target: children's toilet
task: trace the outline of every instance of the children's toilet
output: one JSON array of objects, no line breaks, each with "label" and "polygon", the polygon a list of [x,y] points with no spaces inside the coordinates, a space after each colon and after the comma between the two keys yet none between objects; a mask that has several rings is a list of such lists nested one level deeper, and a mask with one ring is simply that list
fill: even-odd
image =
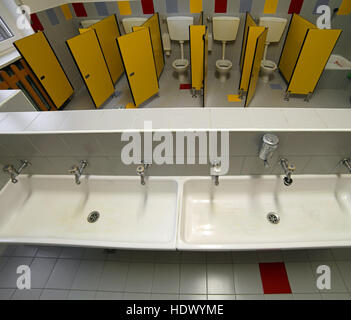
[{"label": "children's toilet", "polygon": [[239,27],[240,19],[236,17],[221,16],[217,16],[212,18],[213,24],[213,39],[222,42],[222,59],[216,61],[216,69],[219,75],[220,82],[224,83],[227,79],[231,69],[232,69],[232,61],[225,59],[226,42],[231,41],[235,41]]},{"label": "children's toilet", "polygon": [[181,58],[174,61],[172,65],[177,74],[180,83],[186,83],[188,80],[189,61],[184,58],[184,42],[189,40],[189,26],[193,24],[193,17],[179,16],[175,17],[168,17],[167,22],[170,39],[174,41],[178,41],[180,45],[181,54]]}]

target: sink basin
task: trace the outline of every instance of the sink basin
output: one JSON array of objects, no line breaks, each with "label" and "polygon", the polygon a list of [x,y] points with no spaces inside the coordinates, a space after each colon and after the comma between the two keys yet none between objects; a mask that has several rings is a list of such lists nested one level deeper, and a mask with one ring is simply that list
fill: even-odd
[{"label": "sink basin", "polygon": [[[178,248],[185,250],[238,250],[292,248],[334,247],[351,246],[351,176],[338,176],[334,175],[320,176],[302,176],[293,176],[294,182],[289,188],[283,185],[282,178],[277,176],[255,177],[246,176],[238,177],[224,177],[220,179],[220,185],[216,188],[210,178],[200,178],[188,179],[184,182],[182,212],[180,219],[178,239]],[[266,217],[271,213],[278,215],[280,220],[276,225]]]},{"label": "sink basin", "polygon": [[[65,245],[113,248],[123,248],[140,249],[144,248],[163,249],[175,249],[178,209],[178,181],[165,178],[150,178],[145,186],[141,186],[139,177],[106,177],[98,176],[82,177],[80,186],[75,185],[73,176],[21,176],[17,184],[8,183],[0,193],[0,242]],[[89,214],[96,211],[98,215],[92,215],[95,220],[88,222]]]}]

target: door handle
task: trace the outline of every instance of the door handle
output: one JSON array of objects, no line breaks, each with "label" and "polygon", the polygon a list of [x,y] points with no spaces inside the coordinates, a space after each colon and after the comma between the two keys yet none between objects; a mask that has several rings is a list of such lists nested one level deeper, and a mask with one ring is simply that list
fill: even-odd
[{"label": "door handle", "polygon": [[90,76],[90,74],[87,74],[85,77],[85,79],[88,79]]},{"label": "door handle", "polygon": [[135,75],[135,73],[133,72],[130,74],[128,75],[131,77]]},{"label": "door handle", "polygon": [[44,80],[45,78],[45,76],[41,76],[40,79],[40,80]]}]

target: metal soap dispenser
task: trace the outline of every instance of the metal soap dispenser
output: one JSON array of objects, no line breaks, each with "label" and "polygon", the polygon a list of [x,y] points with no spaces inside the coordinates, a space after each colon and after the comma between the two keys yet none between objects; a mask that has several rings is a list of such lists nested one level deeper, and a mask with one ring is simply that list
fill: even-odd
[{"label": "metal soap dispenser", "polygon": [[264,161],[264,163],[265,167],[269,167],[268,160],[271,158],[278,147],[279,143],[279,139],[276,135],[270,134],[265,134],[262,139],[262,143],[259,154],[259,158]]}]

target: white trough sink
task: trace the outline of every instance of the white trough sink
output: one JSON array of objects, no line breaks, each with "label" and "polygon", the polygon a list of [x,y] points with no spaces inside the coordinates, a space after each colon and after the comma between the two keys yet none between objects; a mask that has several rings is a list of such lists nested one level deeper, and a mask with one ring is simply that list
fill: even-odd
[{"label": "white trough sink", "polygon": [[[173,179],[161,178],[151,178],[147,180],[147,186],[141,186],[139,177],[100,177],[96,176],[82,177],[80,186],[75,185],[73,176],[21,176],[17,184],[8,183],[0,193],[0,242],[9,243],[22,243],[113,248],[151,249],[175,249],[179,198],[177,181]],[[87,219],[89,214],[94,211],[98,211],[101,215],[95,223],[89,223]]]},{"label": "white trough sink", "polygon": [[[220,185],[216,188],[210,178],[197,178],[185,180],[183,190],[183,199],[178,238],[178,248],[184,250],[231,250],[332,247],[351,246],[351,176],[341,176],[329,175],[327,176],[293,176],[294,182],[290,187],[283,186],[282,177],[271,176],[263,177],[226,177],[220,178]],[[281,221],[277,224],[273,224],[267,220],[267,215],[271,212],[278,214]]]}]

